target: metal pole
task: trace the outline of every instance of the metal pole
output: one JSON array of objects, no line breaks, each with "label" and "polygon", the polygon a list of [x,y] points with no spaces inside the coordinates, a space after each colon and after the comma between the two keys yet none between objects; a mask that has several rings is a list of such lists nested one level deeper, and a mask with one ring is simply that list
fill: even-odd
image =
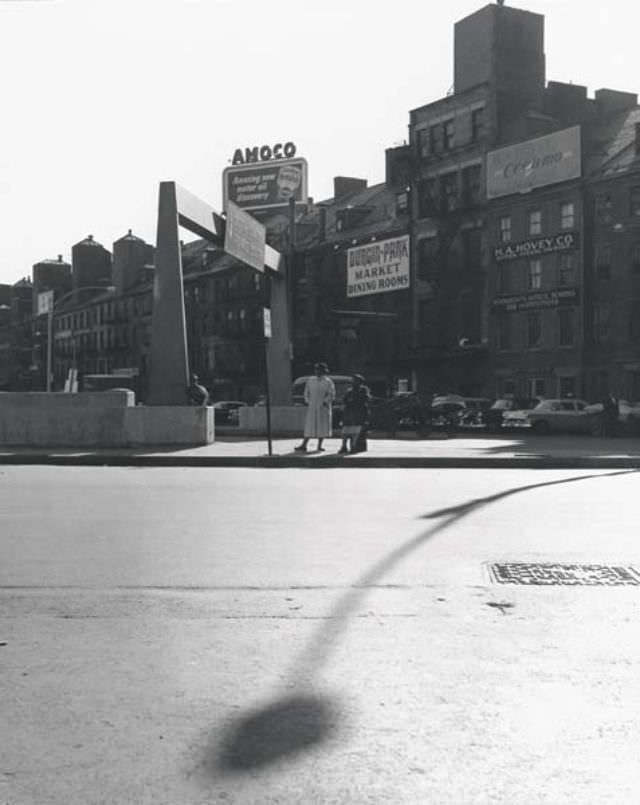
[{"label": "metal pole", "polygon": [[294,268],[294,263],[296,236],[295,200],[292,195],[289,200],[289,234],[286,281],[287,285],[287,303],[289,338],[290,343],[289,346],[290,358],[292,361],[294,356],[293,352],[295,319],[295,302],[294,289],[295,285]]},{"label": "metal pole", "polygon": [[47,354],[46,369],[47,373],[46,382],[46,391],[51,392],[51,381],[52,359],[52,334],[53,312],[50,308],[48,312],[47,329]]},{"label": "metal pole", "polygon": [[272,445],[271,409],[269,374],[269,369],[268,348],[269,340],[266,336],[264,339],[265,363],[265,379],[266,401],[267,436],[268,440],[268,455],[272,456],[273,452]]}]

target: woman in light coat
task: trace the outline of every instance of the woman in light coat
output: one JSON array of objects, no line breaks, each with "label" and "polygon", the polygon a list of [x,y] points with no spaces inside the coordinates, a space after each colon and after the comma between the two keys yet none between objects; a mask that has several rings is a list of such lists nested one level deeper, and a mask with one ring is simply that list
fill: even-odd
[{"label": "woman in light coat", "polygon": [[322,443],[323,439],[332,435],[332,404],[335,398],[335,386],[332,380],[327,376],[328,366],[324,363],[319,363],[314,366],[315,375],[307,381],[304,393],[304,400],[308,407],[306,413],[303,442],[293,449],[299,452],[305,452],[310,438],[318,438],[318,451],[323,451]]}]

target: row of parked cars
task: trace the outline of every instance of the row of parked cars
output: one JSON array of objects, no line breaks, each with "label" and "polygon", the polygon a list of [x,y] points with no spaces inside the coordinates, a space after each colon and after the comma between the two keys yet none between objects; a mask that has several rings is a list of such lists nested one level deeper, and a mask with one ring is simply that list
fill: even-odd
[{"label": "row of parked cars", "polygon": [[[371,404],[370,427],[374,430],[390,431],[405,430],[482,430],[493,433],[528,430],[540,434],[560,432],[567,433],[602,434],[606,429],[602,403],[591,404],[584,400],[571,398],[559,398],[547,399],[510,397],[494,400],[478,397],[465,397],[455,394],[427,396],[414,392],[400,392],[387,399],[374,397]],[[640,436],[640,404],[619,399],[616,431]],[[213,403],[216,410],[216,420],[219,424],[238,425],[239,411],[247,402],[226,400]],[[333,415],[333,426],[338,429],[342,423],[342,397],[352,382],[349,376],[331,375],[337,389]],[[295,380],[293,387],[293,403],[304,405],[303,394],[306,376]],[[262,399],[256,404],[265,404]]]}]

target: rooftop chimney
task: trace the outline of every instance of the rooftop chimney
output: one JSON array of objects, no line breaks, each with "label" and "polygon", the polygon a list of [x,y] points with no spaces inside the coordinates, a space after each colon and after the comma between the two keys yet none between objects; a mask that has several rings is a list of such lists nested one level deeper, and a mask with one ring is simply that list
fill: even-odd
[{"label": "rooftop chimney", "polygon": [[334,199],[338,199],[344,196],[361,191],[367,188],[367,179],[339,176],[334,178]]}]

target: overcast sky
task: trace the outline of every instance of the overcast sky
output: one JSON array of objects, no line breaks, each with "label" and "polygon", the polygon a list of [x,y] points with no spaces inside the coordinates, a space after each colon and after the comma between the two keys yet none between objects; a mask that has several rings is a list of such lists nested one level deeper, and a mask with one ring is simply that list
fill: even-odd
[{"label": "overcast sky", "polygon": [[[223,0],[0,0],[0,67],[3,101],[0,135],[0,282],[13,282],[30,274],[33,263],[62,254],[69,261],[71,245],[91,234],[107,248],[128,229],[154,243],[158,182],[172,178],[220,208],[222,173],[236,148],[292,140],[309,163],[309,194],[317,200],[331,196],[334,175],[359,176],[375,183],[384,180],[384,149],[406,139],[409,110],[444,96],[453,83],[453,23],[486,4],[467,0]],[[590,94],[603,87],[640,91],[637,0],[615,0],[594,4],[578,0],[530,0],[517,6],[546,15],[547,79],[587,84]]]}]

